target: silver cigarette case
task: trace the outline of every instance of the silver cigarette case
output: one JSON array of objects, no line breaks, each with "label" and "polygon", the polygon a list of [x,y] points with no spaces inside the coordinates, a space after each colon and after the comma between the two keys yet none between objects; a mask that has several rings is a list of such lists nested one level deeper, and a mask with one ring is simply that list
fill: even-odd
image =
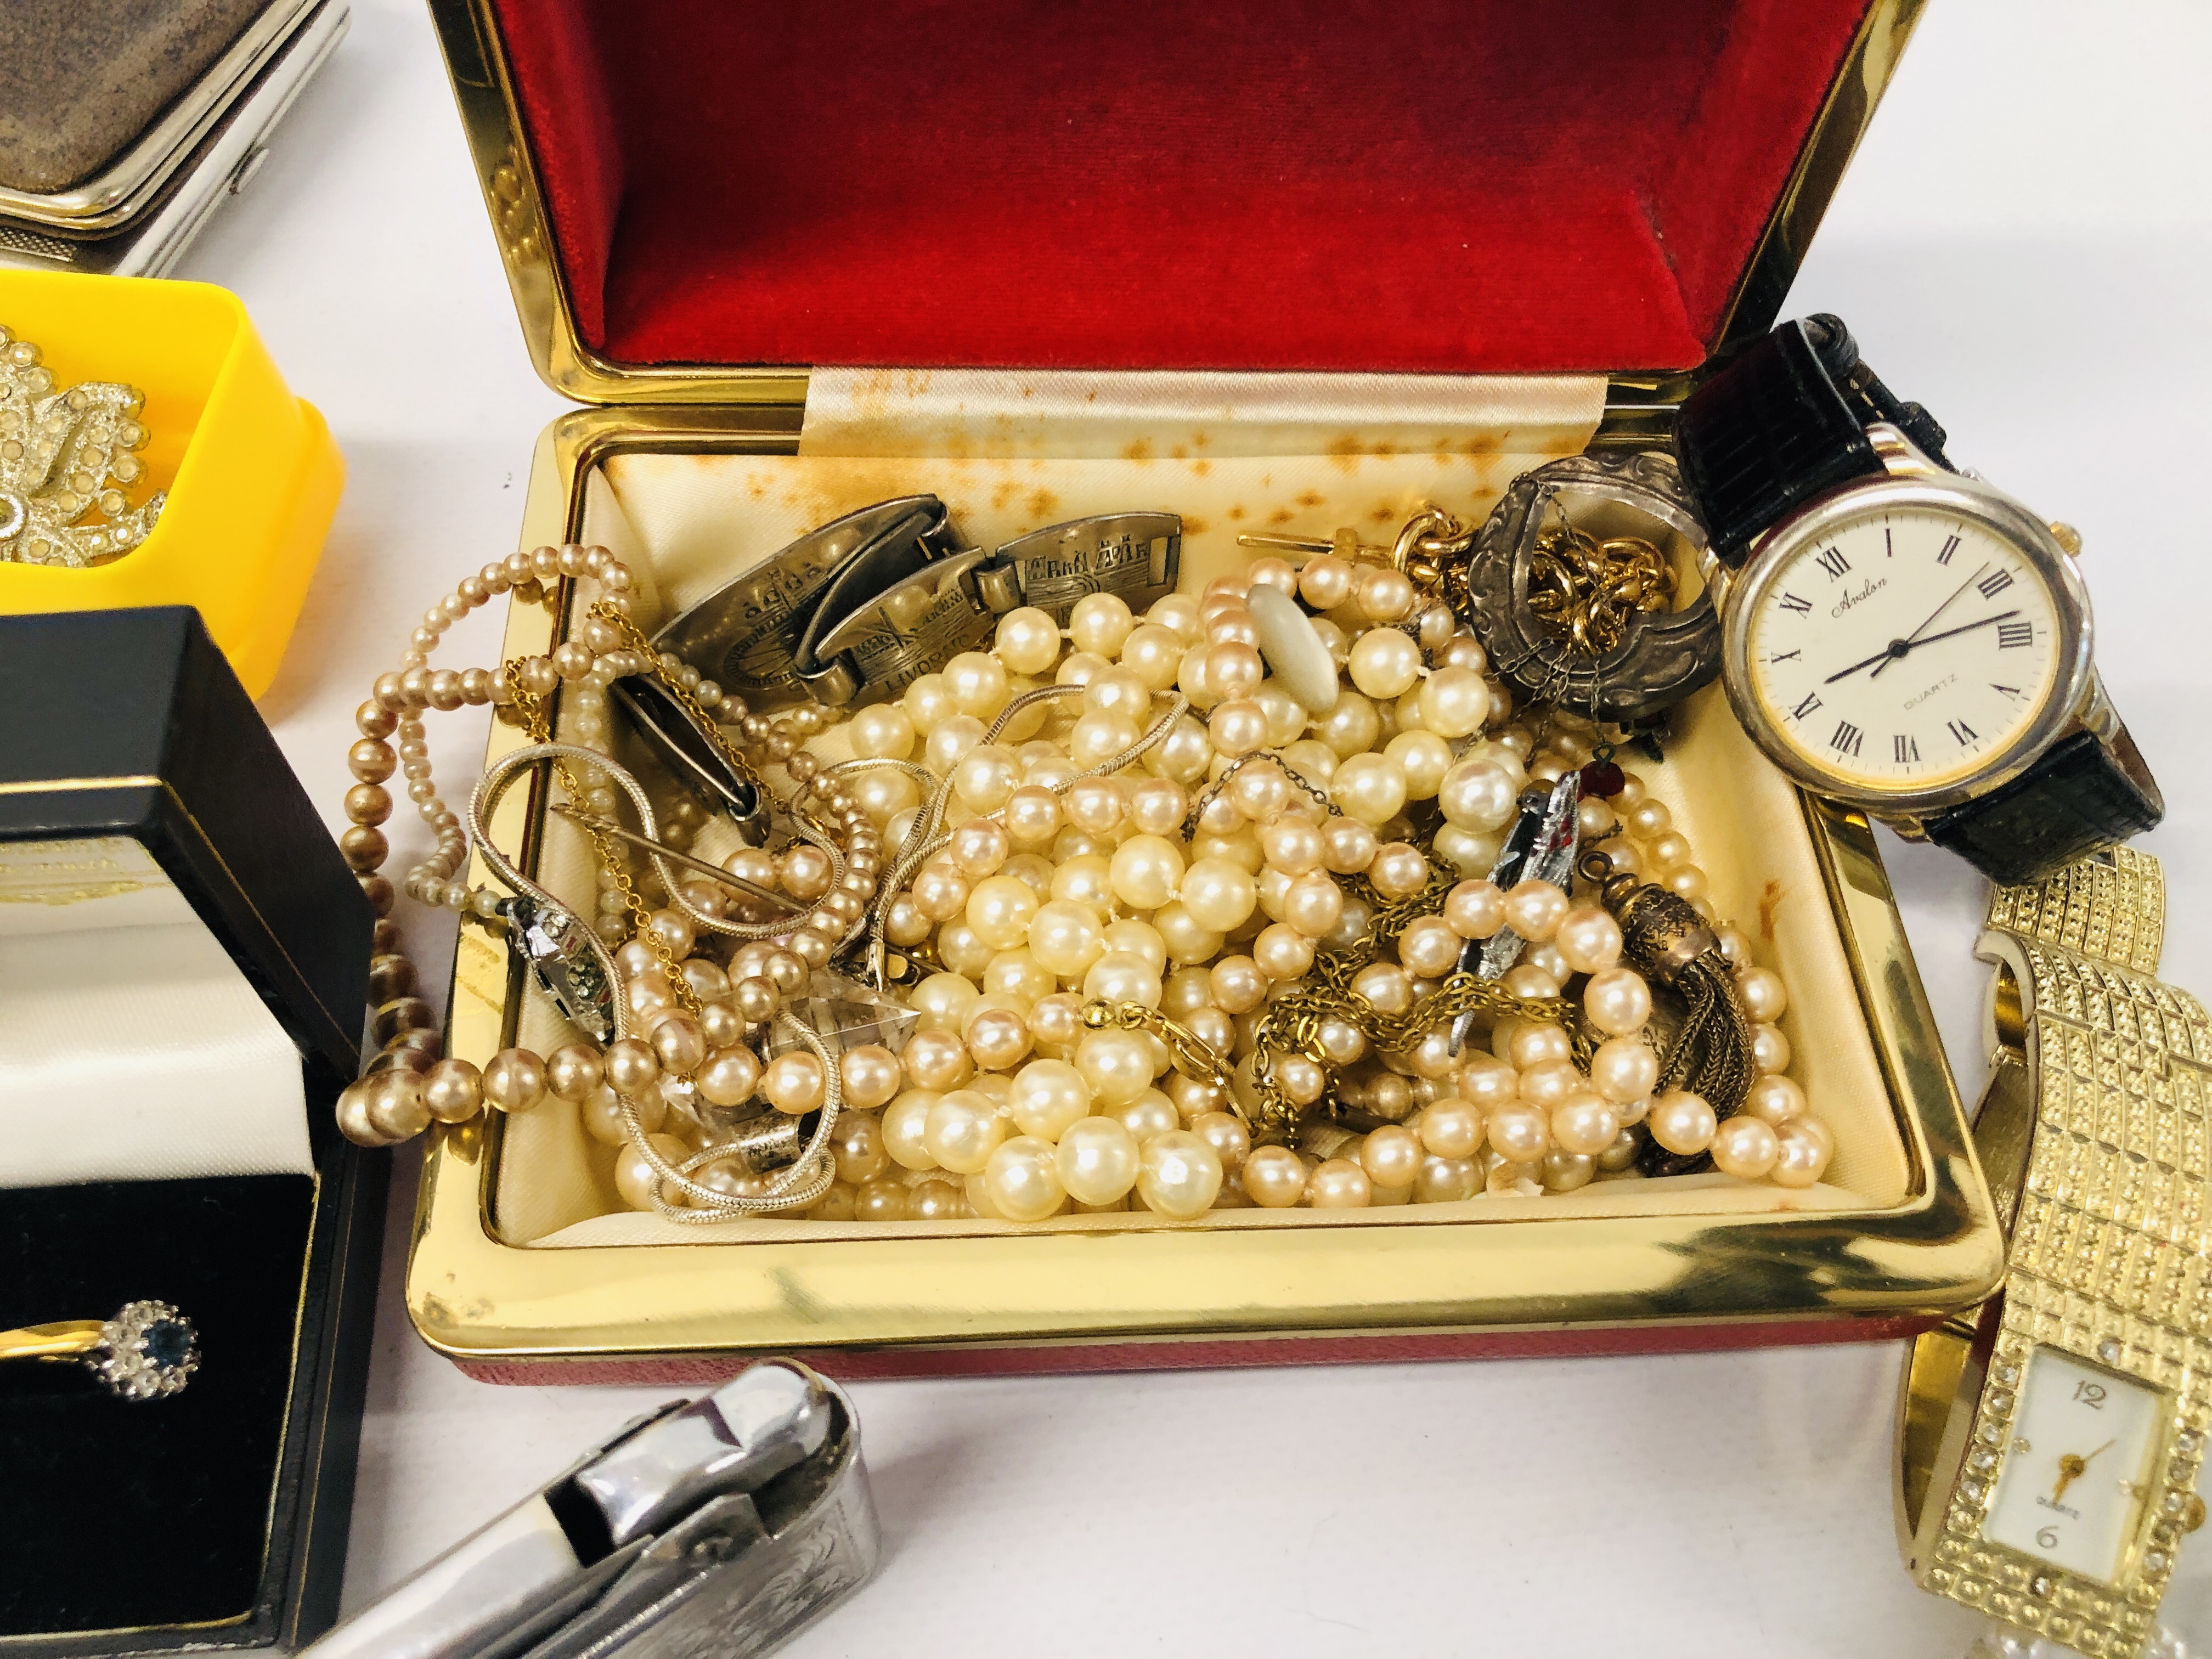
[{"label": "silver cigarette case", "polygon": [[[26,9],[0,27],[0,40],[15,31],[31,42],[56,41],[76,54],[40,80],[18,64],[9,80],[36,90],[0,116],[0,160],[19,162],[0,167],[0,267],[155,277],[168,273],[216,210],[246,186],[266,159],[276,125],[344,36],[349,20],[349,0],[268,0],[198,74],[151,114],[136,135],[70,183],[30,182],[36,170],[20,165],[23,153],[66,171],[87,159],[77,133],[58,131],[76,119],[84,105],[69,94],[81,78],[95,81],[98,64],[82,63],[88,31],[101,40],[132,25],[131,13],[108,0],[78,9],[78,0],[25,0]],[[153,33],[142,54],[156,64],[182,51],[188,40],[170,41],[160,30],[181,28],[159,5],[146,12],[142,27]]]},{"label": "silver cigarette case", "polygon": [[305,1659],[732,1659],[769,1651],[865,1583],[879,1559],[878,1532],[850,1402],[840,1389],[794,1361],[759,1362],[712,1394],[646,1417],[305,1650]]}]

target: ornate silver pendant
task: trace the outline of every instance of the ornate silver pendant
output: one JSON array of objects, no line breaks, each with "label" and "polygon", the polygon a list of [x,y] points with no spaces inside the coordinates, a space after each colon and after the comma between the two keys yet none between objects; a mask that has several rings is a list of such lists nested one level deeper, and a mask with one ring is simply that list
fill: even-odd
[{"label": "ornate silver pendant", "polygon": [[1515,480],[1478,534],[1454,599],[1488,652],[1492,667],[1524,700],[1625,724],[1646,719],[1714,681],[1720,671],[1721,628],[1709,596],[1702,592],[1682,610],[1647,609],[1607,599],[1602,571],[1573,573],[1586,587],[1595,591],[1608,625],[1595,636],[1577,629],[1556,607],[1549,616],[1540,606],[1560,599],[1547,580],[1547,533],[1566,525],[1592,538],[1636,538],[1650,544],[1674,563],[1694,563],[1705,547],[1705,529],[1686,503],[1674,460],[1661,452],[1573,456],[1535,469]]}]

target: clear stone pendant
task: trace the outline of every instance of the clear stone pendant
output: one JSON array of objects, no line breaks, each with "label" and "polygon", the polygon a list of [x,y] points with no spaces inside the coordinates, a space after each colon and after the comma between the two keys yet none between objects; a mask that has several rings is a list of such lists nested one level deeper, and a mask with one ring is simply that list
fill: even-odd
[{"label": "clear stone pendant", "polygon": [[[919,1020],[920,1015],[842,974],[817,969],[805,992],[787,1000],[786,1007],[797,1021],[814,1031],[835,1055],[852,1048],[873,1044],[899,1052]],[[763,1057],[769,1059],[805,1045],[773,1024],[769,1026]]]}]

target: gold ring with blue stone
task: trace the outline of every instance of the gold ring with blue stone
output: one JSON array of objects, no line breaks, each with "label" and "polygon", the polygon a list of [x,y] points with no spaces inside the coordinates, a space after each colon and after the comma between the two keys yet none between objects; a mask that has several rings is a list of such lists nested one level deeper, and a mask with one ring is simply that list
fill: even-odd
[{"label": "gold ring with blue stone", "polygon": [[109,1319],[70,1321],[0,1331],[0,1359],[75,1360],[89,1369],[109,1392],[124,1400],[145,1401],[179,1394],[199,1365],[201,1355],[196,1328],[173,1305],[155,1299],[128,1303]]}]

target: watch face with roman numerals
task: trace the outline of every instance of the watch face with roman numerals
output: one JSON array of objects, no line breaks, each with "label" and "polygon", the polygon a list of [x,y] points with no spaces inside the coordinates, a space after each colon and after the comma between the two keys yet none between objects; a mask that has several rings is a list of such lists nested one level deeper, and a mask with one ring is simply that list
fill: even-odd
[{"label": "watch face with roman numerals", "polygon": [[1776,550],[1784,562],[1763,577],[1745,623],[1742,662],[1748,690],[1772,732],[1807,767],[1840,785],[1884,793],[1944,789],[2001,763],[2035,721],[2067,677],[2059,605],[2037,562],[1991,525],[1933,506],[1903,504],[1875,507],[1829,524],[1820,535]]}]

